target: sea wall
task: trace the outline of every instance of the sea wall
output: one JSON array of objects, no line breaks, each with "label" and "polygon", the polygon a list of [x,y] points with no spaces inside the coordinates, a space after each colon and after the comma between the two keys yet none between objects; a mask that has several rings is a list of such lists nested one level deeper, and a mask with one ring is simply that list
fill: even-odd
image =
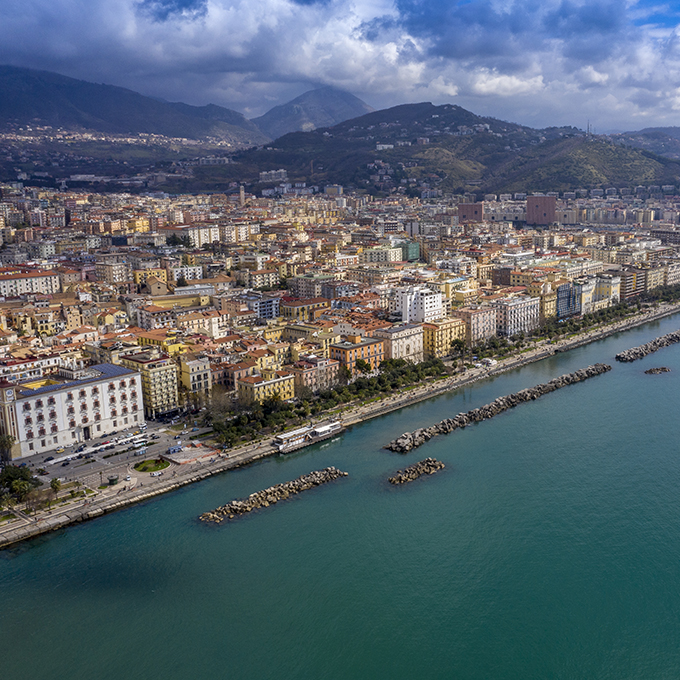
[{"label": "sea wall", "polygon": [[660,349],[680,342],[680,330],[659,337],[643,345],[626,350],[616,355],[615,359],[620,362],[632,362],[642,358]]},{"label": "sea wall", "polygon": [[408,483],[414,481],[424,474],[432,474],[444,468],[446,464],[433,458],[427,458],[407,467],[403,471],[399,470],[396,474],[388,479],[390,483],[396,485]]},{"label": "sea wall", "polygon": [[580,382],[611,370],[611,366],[606,364],[598,363],[570,374],[563,375],[546,383],[537,385],[497,399],[489,404],[465,413],[460,413],[453,418],[443,420],[438,424],[425,428],[421,428],[409,433],[405,433],[385,446],[389,450],[401,453],[405,453],[422,445],[435,436],[449,433],[473,423],[488,419],[518,405],[532,400],[566,386]]},{"label": "sea wall", "polygon": [[332,466],[318,471],[313,471],[294,480],[273,486],[252,494],[246,499],[233,501],[212,511],[206,512],[199,516],[200,520],[218,523],[226,519],[232,519],[237,516],[245,514],[253,510],[274,504],[291,496],[349,474]]}]

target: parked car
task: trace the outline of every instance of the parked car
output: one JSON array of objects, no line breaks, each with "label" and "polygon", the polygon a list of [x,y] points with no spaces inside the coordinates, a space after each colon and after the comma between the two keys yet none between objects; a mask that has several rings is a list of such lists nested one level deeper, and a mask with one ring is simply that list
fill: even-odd
[{"label": "parked car", "polygon": [[63,453],[65,450],[65,448],[63,447],[61,447],[55,452],[59,453]]},{"label": "parked car", "polygon": [[201,428],[195,427],[190,430],[193,432],[197,432]]},{"label": "parked car", "polygon": [[70,461],[69,460],[67,460],[63,462],[62,463],[61,465],[62,467],[70,465]]},{"label": "parked car", "polygon": [[48,462],[54,460],[54,456],[49,456],[43,460],[45,461],[43,462]]}]

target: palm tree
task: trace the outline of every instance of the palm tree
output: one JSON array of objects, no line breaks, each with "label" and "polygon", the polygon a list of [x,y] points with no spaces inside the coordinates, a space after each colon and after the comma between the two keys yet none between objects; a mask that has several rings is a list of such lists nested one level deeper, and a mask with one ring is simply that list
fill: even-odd
[{"label": "palm tree", "polygon": [[16,440],[14,436],[10,434],[0,434],[0,457],[4,460],[10,460],[10,452]]}]

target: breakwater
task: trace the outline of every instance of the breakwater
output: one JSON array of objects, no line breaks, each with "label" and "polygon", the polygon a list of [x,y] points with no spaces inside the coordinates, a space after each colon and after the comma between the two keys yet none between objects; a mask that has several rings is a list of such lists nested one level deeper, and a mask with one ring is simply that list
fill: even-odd
[{"label": "breakwater", "polygon": [[645,374],[652,375],[660,374],[670,372],[671,369],[670,369],[666,367],[654,367],[656,368],[651,368],[645,371]]},{"label": "breakwater", "polygon": [[399,470],[396,474],[388,479],[390,483],[396,485],[408,483],[413,481],[425,474],[432,474],[444,468],[446,464],[433,458],[427,458],[407,467],[403,471]]},{"label": "breakwater", "polygon": [[321,470],[313,471],[294,480],[272,486],[252,494],[246,499],[233,501],[212,511],[206,512],[199,516],[200,520],[218,523],[226,519],[230,519],[276,503],[280,500],[284,500],[294,495],[344,476],[349,474],[331,466]]},{"label": "breakwater", "polygon": [[615,359],[620,362],[632,362],[642,358],[658,350],[680,342],[680,330],[678,330],[659,337],[643,345],[626,350],[616,355]]},{"label": "breakwater", "polygon": [[442,434],[448,434],[459,428],[490,418],[518,405],[532,400],[566,386],[580,382],[612,370],[610,365],[598,363],[572,373],[558,377],[548,382],[534,386],[506,396],[500,397],[489,404],[457,415],[453,418],[445,419],[439,423],[426,428],[420,428],[410,433],[405,433],[385,446],[389,450],[401,453],[405,453],[424,444],[433,437]]}]

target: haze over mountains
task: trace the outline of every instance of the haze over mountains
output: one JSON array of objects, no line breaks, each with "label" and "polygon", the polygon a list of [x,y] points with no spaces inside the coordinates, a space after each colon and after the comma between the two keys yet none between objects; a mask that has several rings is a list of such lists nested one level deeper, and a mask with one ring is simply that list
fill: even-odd
[{"label": "haze over mountains", "polygon": [[[198,106],[160,101],[123,88],[86,82],[48,72],[0,65],[0,129],[42,125],[123,135],[145,133],[202,141],[207,149],[212,142],[226,143],[236,162],[219,168],[198,168],[193,171],[194,181],[187,181],[181,188],[188,191],[223,190],[224,181],[258,183],[261,170],[286,169],[292,181],[314,184],[337,183],[371,191],[393,191],[400,186],[417,193],[422,185],[447,191],[481,191],[568,190],[583,186],[625,186],[643,183],[680,183],[680,128],[657,128],[597,138],[571,127],[537,129],[475,114],[456,105],[408,104],[375,111],[355,96],[332,88],[315,89],[250,121],[240,113],[217,105]],[[80,154],[106,158],[107,150],[103,147]],[[17,167],[15,161],[7,161],[4,174]],[[150,149],[145,162],[159,162]],[[95,160],[87,171],[97,170]],[[138,163],[132,153],[130,163]]]},{"label": "haze over mountains", "polygon": [[305,93],[288,104],[276,107],[253,122],[238,112],[212,104],[200,107],[186,104],[160,101],[120,87],[91,83],[48,72],[0,65],[0,128],[11,124],[22,125],[39,124],[68,129],[76,128],[116,134],[145,133],[194,139],[216,138],[230,142],[236,146],[249,146],[261,144],[289,132],[330,126],[372,110],[369,106],[351,94],[330,88],[323,88]]}]

